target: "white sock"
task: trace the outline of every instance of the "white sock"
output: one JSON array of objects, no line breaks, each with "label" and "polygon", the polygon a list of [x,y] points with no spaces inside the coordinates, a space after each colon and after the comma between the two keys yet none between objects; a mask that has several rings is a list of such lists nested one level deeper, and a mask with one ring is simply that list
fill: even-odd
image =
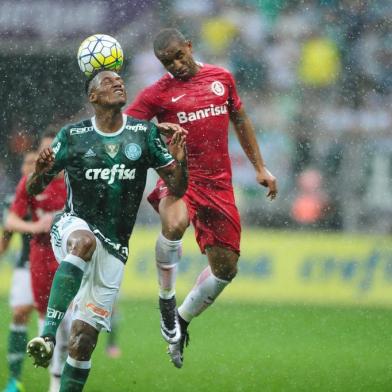
[{"label": "white sock", "polygon": [[38,336],[41,336],[44,328],[45,319],[43,318],[38,318]]},{"label": "white sock", "polygon": [[72,311],[71,307],[67,311],[62,321],[61,322],[56,334],[56,345],[54,350],[50,368],[50,374],[57,376],[61,375],[68,355],[68,346],[71,328],[72,320]]},{"label": "white sock", "polygon": [[158,281],[160,290],[158,295],[163,299],[168,299],[175,295],[175,286],[177,270],[177,266],[180,260],[182,252],[182,240],[171,241],[164,237],[161,232],[157,240],[155,249],[156,253],[156,263],[158,275]]},{"label": "white sock", "polygon": [[212,274],[210,266],[206,267],[198,277],[195,285],[184,300],[183,304],[179,307],[178,311],[180,315],[185,321],[190,322],[195,317],[202,313],[207,307],[209,307],[223,290],[230,282],[218,278]]}]

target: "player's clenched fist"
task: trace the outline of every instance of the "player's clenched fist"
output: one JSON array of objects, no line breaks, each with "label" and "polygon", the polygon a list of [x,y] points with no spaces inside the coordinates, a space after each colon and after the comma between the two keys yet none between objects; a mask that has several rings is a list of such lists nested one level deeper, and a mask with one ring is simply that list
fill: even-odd
[{"label": "player's clenched fist", "polygon": [[46,172],[51,169],[54,163],[55,158],[53,150],[50,146],[41,151],[36,161],[35,172],[37,174],[42,174]]},{"label": "player's clenched fist", "polygon": [[273,200],[276,198],[278,192],[277,185],[277,181],[276,179],[267,168],[263,167],[262,169],[257,172],[257,181],[262,185],[269,188],[269,193],[268,191],[267,197]]}]

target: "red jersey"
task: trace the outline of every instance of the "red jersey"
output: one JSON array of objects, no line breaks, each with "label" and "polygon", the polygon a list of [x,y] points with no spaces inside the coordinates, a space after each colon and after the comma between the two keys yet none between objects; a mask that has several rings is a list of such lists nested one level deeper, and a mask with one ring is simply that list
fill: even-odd
[{"label": "red jersey", "polygon": [[[52,180],[42,193],[35,196],[28,195],[26,188],[27,176],[23,176],[18,184],[14,200],[11,206],[10,210],[23,219],[30,211],[33,221],[37,221],[44,213],[54,213],[63,209],[66,199],[66,190],[65,183],[63,178],[56,178]],[[33,241],[50,246],[50,237],[49,233],[33,234]]]},{"label": "red jersey", "polygon": [[239,110],[242,104],[237,92],[234,79],[230,72],[223,68],[206,64],[199,64],[200,68],[196,75],[185,81],[175,78],[169,73],[165,75],[155,83],[141,91],[133,102],[125,109],[125,113],[138,119],[149,120],[156,116],[159,122],[167,122],[176,123],[188,130],[187,142],[188,166],[190,180],[204,182],[208,181],[231,182],[231,164],[228,149],[228,131],[230,116],[230,112]]}]

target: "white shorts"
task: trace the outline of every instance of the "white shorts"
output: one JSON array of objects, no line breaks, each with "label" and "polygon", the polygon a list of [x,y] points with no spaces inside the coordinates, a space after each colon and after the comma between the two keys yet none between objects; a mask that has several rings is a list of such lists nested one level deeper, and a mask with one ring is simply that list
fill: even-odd
[{"label": "white shorts", "polygon": [[34,305],[33,295],[32,291],[30,269],[27,267],[20,268],[15,268],[13,273],[10,292],[9,297],[9,303],[11,308],[18,307],[16,306]]},{"label": "white shorts", "polygon": [[[123,277],[124,265],[121,261],[106,250],[99,239],[95,236],[96,242],[96,248],[91,259],[87,264],[82,281],[81,286],[73,302],[73,319],[81,320],[89,324],[99,331],[102,329],[111,330],[110,322],[114,303],[115,303]],[[77,217],[65,214],[52,226],[51,237],[52,246],[56,258],[59,263],[63,260],[67,254],[67,241],[70,234],[77,230],[86,230],[92,232],[85,221]]]}]

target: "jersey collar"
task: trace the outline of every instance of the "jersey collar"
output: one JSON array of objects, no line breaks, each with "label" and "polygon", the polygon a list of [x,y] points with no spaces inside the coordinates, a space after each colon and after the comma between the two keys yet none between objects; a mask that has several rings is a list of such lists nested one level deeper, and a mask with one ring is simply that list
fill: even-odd
[{"label": "jersey collar", "polygon": [[108,133],[100,131],[96,124],[96,120],[95,116],[91,118],[91,123],[92,121],[93,128],[99,135],[107,137],[113,137],[118,135],[122,133],[125,127],[127,120],[127,115],[123,114],[123,124],[119,130],[113,133]]}]

